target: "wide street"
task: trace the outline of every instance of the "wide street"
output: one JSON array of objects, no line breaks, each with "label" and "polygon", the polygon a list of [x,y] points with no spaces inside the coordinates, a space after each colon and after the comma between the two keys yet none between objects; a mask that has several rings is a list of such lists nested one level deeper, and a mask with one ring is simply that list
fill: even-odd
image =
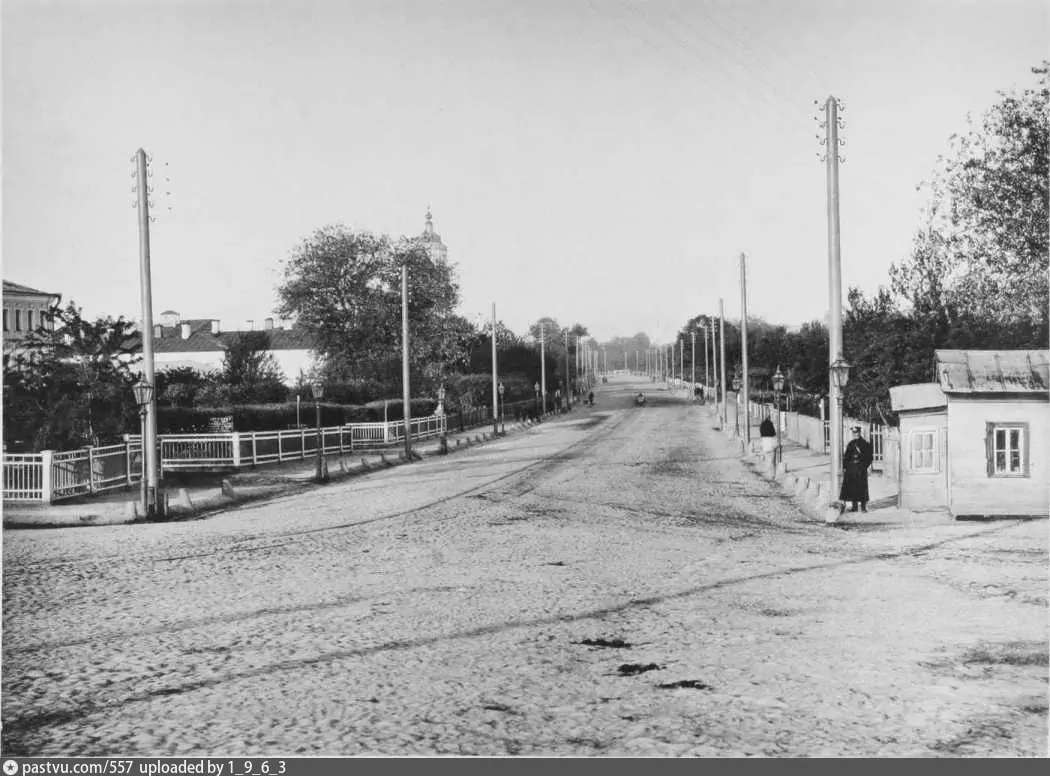
[{"label": "wide street", "polygon": [[[598,388],[598,404],[483,445],[200,520],[169,524],[4,531],[3,752],[7,755],[149,756],[380,755],[665,756],[1047,756],[1047,521],[966,523],[921,548],[900,548],[889,530],[860,533],[828,528],[739,460],[708,410],[627,377]],[[645,389],[650,406],[635,410],[631,395]]]}]

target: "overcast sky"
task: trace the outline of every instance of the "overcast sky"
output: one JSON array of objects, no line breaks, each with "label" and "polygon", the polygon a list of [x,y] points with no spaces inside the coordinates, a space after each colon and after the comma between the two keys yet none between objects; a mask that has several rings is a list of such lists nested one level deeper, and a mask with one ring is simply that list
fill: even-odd
[{"label": "overcast sky", "polygon": [[825,168],[818,160],[814,102],[834,93],[846,106],[841,190],[842,280],[871,293],[888,281],[888,266],[907,255],[924,200],[915,187],[930,174],[952,135],[996,101],[996,90],[1033,84],[1030,69],[1047,56],[1050,33],[1046,0],[800,0],[713,2],[705,0],[537,0],[181,2],[6,2],[3,6],[3,278],[74,299],[88,314],[139,317],[138,232],[129,157],[140,146],[153,156],[156,222],[152,227],[153,311],[176,310],[185,318],[219,318],[229,330],[272,315],[281,259],[320,226],[336,222],[396,237],[421,233],[428,204],[462,283],[462,313],[472,319],[495,301],[498,317],[519,334],[540,315],[585,324],[600,340],[643,331],[663,342],[693,314],[716,311],[722,297],[728,318],[740,316],[739,254],[749,255],[748,312],[788,326],[826,316],[828,306]]}]

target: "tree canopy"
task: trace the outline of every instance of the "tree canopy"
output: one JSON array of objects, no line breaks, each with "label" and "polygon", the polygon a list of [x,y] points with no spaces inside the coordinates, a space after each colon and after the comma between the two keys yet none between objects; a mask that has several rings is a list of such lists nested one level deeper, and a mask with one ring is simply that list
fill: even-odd
[{"label": "tree canopy", "polygon": [[942,315],[949,323],[962,316],[1005,323],[1030,322],[1046,324],[1050,302],[1048,282],[1050,200],[1048,166],[1050,132],[1050,61],[1032,69],[1038,83],[1018,93],[1000,93],[1001,99],[986,112],[979,124],[971,120],[966,131],[950,138],[950,150],[929,182],[919,185],[929,192],[929,202],[910,257],[890,269],[892,289],[921,315]]}]

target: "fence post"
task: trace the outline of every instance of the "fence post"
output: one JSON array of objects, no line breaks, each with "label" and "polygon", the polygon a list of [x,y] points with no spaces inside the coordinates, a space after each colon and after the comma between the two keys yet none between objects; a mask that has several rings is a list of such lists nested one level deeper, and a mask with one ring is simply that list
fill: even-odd
[{"label": "fence post", "polygon": [[305,427],[300,426],[300,454],[301,460],[305,460],[306,456],[305,445]]},{"label": "fence post", "polygon": [[52,503],[53,497],[53,490],[52,459],[54,451],[50,450],[41,451],[41,497],[43,502],[48,504]]},{"label": "fence post", "polygon": [[87,448],[88,472],[88,476],[89,494],[96,494],[94,447],[90,445]]},{"label": "fence post", "polygon": [[240,443],[240,433],[235,431],[231,433],[232,455],[232,464],[235,468],[239,468],[241,464]]},{"label": "fence post", "polygon": [[133,485],[132,472],[132,465],[130,436],[124,433],[123,437],[125,449],[126,488],[130,489]]},{"label": "fence post", "polygon": [[254,469],[257,465],[257,445],[256,432],[251,432],[252,452],[252,456],[251,465]]}]

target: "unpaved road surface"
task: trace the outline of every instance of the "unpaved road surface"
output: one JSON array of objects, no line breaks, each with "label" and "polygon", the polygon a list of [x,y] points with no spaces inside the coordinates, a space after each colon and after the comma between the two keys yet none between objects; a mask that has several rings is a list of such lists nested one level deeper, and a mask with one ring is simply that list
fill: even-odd
[{"label": "unpaved road surface", "polygon": [[476,448],[197,521],[159,525],[3,532],[3,754],[32,756],[517,755],[588,756],[1047,756],[1047,521],[932,524],[922,537],[872,525],[863,532],[826,528],[733,455],[707,410],[650,390],[650,407],[630,408],[634,383],[614,382],[600,390],[598,406]]}]

